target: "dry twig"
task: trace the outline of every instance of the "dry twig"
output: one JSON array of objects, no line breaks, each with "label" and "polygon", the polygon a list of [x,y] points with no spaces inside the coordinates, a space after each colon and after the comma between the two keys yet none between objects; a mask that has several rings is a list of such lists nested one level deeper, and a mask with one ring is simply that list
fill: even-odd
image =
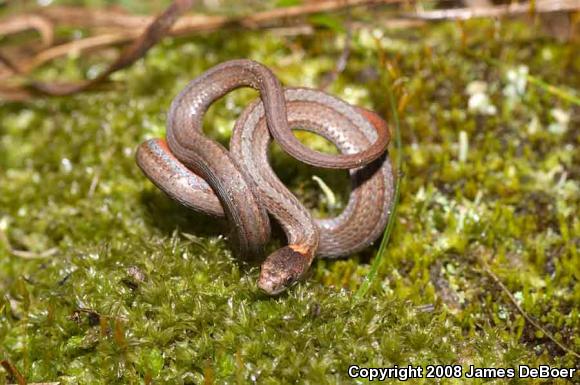
[{"label": "dry twig", "polygon": [[[57,25],[69,25],[79,27],[105,27],[114,30],[105,34],[94,36],[65,43],[40,52],[31,59],[18,65],[19,74],[26,74],[45,63],[68,54],[101,49],[114,45],[125,44],[134,40],[143,33],[147,25],[153,22],[156,18],[147,16],[129,15],[119,11],[99,10],[94,10],[77,7],[50,7],[40,13]],[[240,18],[230,18],[222,16],[192,15],[181,17],[167,33],[172,36],[182,36],[194,33],[213,31],[230,26],[240,26],[246,28],[265,28],[282,19],[286,20],[321,12],[337,11],[357,6],[399,3],[403,0],[349,0],[347,1],[328,1],[292,7],[284,8],[282,13],[280,10],[266,11]],[[9,21],[0,22],[0,31],[3,24]]]},{"label": "dry twig", "polygon": [[[159,17],[129,15],[120,11],[102,10],[93,10],[75,7],[53,7],[42,10],[38,13],[19,16],[19,18],[36,16],[41,20],[48,20],[57,25],[66,24],[81,27],[105,27],[110,29],[107,33],[54,46],[40,52],[30,59],[17,63],[0,54],[0,62],[9,69],[1,78],[6,78],[15,74],[24,76],[37,67],[50,61],[69,54],[97,50],[120,44],[132,43],[103,73],[93,80],[76,83],[49,83],[31,82],[24,78],[12,84],[26,84],[9,88],[0,88],[0,97],[9,100],[26,100],[37,95],[68,95],[89,89],[105,81],[112,73],[128,66],[140,58],[155,44],[165,36],[181,36],[199,32],[206,32],[228,27],[257,28],[269,28],[281,22],[321,12],[334,12],[354,7],[402,3],[405,0],[331,0],[265,11],[243,17],[230,18],[223,16],[191,15],[178,18],[191,7],[193,0],[177,0]],[[529,12],[533,9],[537,12],[548,12],[574,10],[579,8],[576,0],[560,0],[556,1],[540,0],[532,7],[531,3],[515,4],[504,6],[430,11],[404,14],[405,17],[420,20],[462,19],[477,17],[496,17]],[[330,80],[336,78],[348,56],[349,50],[347,45]],[[0,30],[8,30],[12,20],[0,21]]]},{"label": "dry twig", "polygon": [[518,303],[514,296],[495,273],[493,273],[482,256],[477,256],[478,260],[485,273],[491,277],[493,281],[497,284],[508,298],[510,302],[525,319],[528,322],[536,329],[543,333],[546,337],[554,343],[565,352],[570,354],[580,359],[580,354],[572,350],[559,341],[549,332],[529,315]]},{"label": "dry twig", "polygon": [[54,36],[53,24],[43,16],[34,14],[26,14],[10,18],[0,22],[0,36],[13,34],[32,29],[36,30],[40,34],[43,46],[49,46],[53,44]]},{"label": "dry twig", "polygon": [[[25,87],[17,87],[0,89],[0,95],[9,100],[26,100],[38,94],[55,96],[68,95],[83,91],[103,82],[114,72],[126,67],[144,55],[148,49],[166,35],[179,36],[193,32],[208,31],[236,25],[248,28],[268,27],[272,22],[322,12],[336,11],[357,6],[399,3],[403,0],[349,0],[320,2],[262,12],[240,18],[230,18],[219,16],[194,15],[177,20],[192,4],[192,0],[175,0],[163,14],[154,19],[127,15],[117,12],[106,14],[102,11],[81,10],[77,8],[59,7],[57,11],[44,11],[44,15],[55,22],[68,20],[70,22],[72,16],[73,23],[80,23],[80,19],[86,24],[95,26],[112,25],[119,26],[123,24],[133,26],[132,30],[87,38],[57,46],[41,52],[32,59],[22,64],[8,66],[16,73],[24,75],[38,66],[56,58],[70,53],[101,48],[134,41],[107,70],[93,80],[76,83],[51,83],[31,82]],[[149,26],[144,31],[137,26],[153,19]]]},{"label": "dry twig", "polygon": [[74,54],[79,54],[85,51],[131,42],[138,37],[141,31],[128,31],[123,34],[105,34],[89,37],[84,39],[76,40],[46,49],[38,54],[31,60],[23,64],[21,68],[20,74],[27,73],[40,66],[50,61],[63,56]]},{"label": "dry twig", "polygon": [[47,258],[57,253],[60,250],[57,248],[51,248],[41,252],[34,252],[23,250],[19,250],[14,248],[11,243],[4,231],[0,227],[0,242],[5,244],[5,246],[8,250],[9,253],[15,256],[25,259],[42,259]]},{"label": "dry twig", "polygon": [[244,26],[263,26],[272,21],[291,18],[323,12],[334,12],[359,6],[394,4],[402,3],[404,0],[335,0],[331,1],[313,2],[297,6],[280,8],[269,11],[262,12],[243,18],[241,24]]},{"label": "dry twig", "polygon": [[580,9],[580,3],[576,0],[539,0],[541,1],[522,3],[513,3],[491,7],[462,8],[427,11],[422,11],[404,14],[406,17],[432,21],[453,19],[456,20],[464,20],[476,18],[498,17],[502,17],[535,12],[540,13],[544,13],[566,11],[575,11]]},{"label": "dry twig", "polygon": [[[338,77],[345,69],[350,55],[350,49],[352,37],[352,30],[353,28],[351,20],[346,21],[346,33],[344,45],[342,52],[338,59],[335,67],[322,82],[322,83],[318,88],[322,90],[326,90]],[[349,17],[350,20],[350,14]]]},{"label": "dry twig", "polygon": [[[355,7],[402,3],[404,0],[327,0],[322,1],[264,11],[241,17],[233,17],[202,15],[195,15],[183,16],[175,25],[171,33],[175,34],[181,32],[205,31],[232,25],[247,27],[265,27],[272,23],[324,12],[335,12]],[[118,28],[123,30],[144,28],[153,21],[155,17],[147,16],[132,15],[116,10],[97,10],[78,7],[56,6],[40,10],[39,14],[56,24],[80,27],[101,27]]]},{"label": "dry twig", "polygon": [[54,96],[61,96],[73,94],[86,90],[99,84],[108,79],[109,75],[128,66],[140,58],[167,33],[178,17],[191,7],[193,0],[175,0],[160,16],[156,18],[138,38],[128,47],[122,52],[118,59],[114,62],[102,73],[93,80],[74,83],[57,83],[35,82],[30,83],[26,88],[21,87],[7,90],[0,90],[0,96],[3,92],[9,95],[13,92],[19,98],[30,98],[36,94],[40,94]]},{"label": "dry twig", "polygon": [[7,360],[2,360],[0,363],[9,374],[11,376],[17,381],[18,385],[27,385],[26,379],[24,377],[12,363]]}]

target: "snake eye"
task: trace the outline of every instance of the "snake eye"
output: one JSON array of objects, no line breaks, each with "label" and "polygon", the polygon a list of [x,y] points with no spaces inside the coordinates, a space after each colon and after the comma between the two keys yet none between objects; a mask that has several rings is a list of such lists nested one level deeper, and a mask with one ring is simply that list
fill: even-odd
[{"label": "snake eye", "polygon": [[300,277],[295,277],[291,275],[290,275],[285,279],[284,283],[284,287],[288,288],[289,287],[294,285],[298,282],[298,278]]}]

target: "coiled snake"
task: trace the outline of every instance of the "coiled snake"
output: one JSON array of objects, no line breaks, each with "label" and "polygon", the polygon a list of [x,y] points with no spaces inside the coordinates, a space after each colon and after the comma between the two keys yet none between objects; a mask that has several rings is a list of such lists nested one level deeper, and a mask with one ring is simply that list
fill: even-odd
[{"label": "coiled snake", "polygon": [[[168,115],[166,140],[152,139],[140,145],[136,156],[138,165],[152,182],[171,197],[189,208],[215,216],[225,216],[231,225],[236,248],[243,255],[261,255],[270,237],[269,213],[280,223],[287,237],[288,245],[270,254],[262,264],[258,286],[268,294],[278,294],[304,276],[314,257],[339,257],[364,249],[380,236],[386,224],[393,195],[393,176],[386,149],[390,137],[386,123],[375,113],[349,104],[321,91],[304,88],[283,88],[269,68],[250,60],[233,60],[215,66],[188,84],[172,103]],[[342,213],[335,218],[313,219],[310,213],[276,176],[268,163],[268,147],[272,137],[293,157],[310,165],[327,168],[349,169],[352,187],[348,203]],[[245,86],[257,89],[261,97],[245,109],[235,124],[229,151],[202,133],[202,117],[213,102],[234,89]],[[291,128],[297,128],[321,135],[335,144],[342,153],[337,155],[321,153],[304,146],[291,132]]]}]

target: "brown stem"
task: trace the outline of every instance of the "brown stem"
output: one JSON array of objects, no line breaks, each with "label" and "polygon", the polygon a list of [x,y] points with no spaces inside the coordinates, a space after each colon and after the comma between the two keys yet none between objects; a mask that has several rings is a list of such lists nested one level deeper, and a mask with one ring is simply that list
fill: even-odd
[{"label": "brown stem", "polygon": [[[79,27],[105,27],[123,30],[77,40],[46,49],[37,54],[31,59],[15,66],[20,70],[16,73],[23,75],[50,61],[74,52],[84,52],[132,42],[144,33],[147,25],[161,19],[147,16],[129,15],[118,11],[102,10],[94,10],[76,7],[66,7],[62,6],[47,8],[39,13],[57,25],[71,25]],[[343,0],[341,1],[327,1],[262,12],[240,18],[230,18],[222,16],[192,15],[181,17],[166,33],[172,36],[182,36],[197,32],[206,32],[237,25],[246,28],[264,28],[281,19],[289,19],[316,13],[337,11],[357,6],[399,3],[403,0]],[[3,24],[9,23],[10,20],[0,21],[0,31]]]},{"label": "brown stem", "polygon": [[54,36],[53,24],[46,18],[40,15],[32,14],[25,14],[9,18],[0,22],[0,36],[13,34],[32,29],[36,30],[40,35],[42,40],[43,46],[49,46],[53,44]]},{"label": "brown stem", "polygon": [[494,282],[498,285],[518,312],[522,315],[527,322],[530,323],[533,327],[541,332],[561,349],[565,352],[570,354],[580,359],[580,354],[569,348],[559,341],[541,325],[530,316],[519,304],[514,296],[495,273],[493,273],[482,256],[478,256],[478,260],[485,273],[491,277]]},{"label": "brown stem", "polygon": [[7,360],[2,360],[0,363],[9,374],[17,381],[18,385],[27,385],[26,379],[24,377],[17,369],[12,363]]},{"label": "brown stem", "polygon": [[344,45],[343,49],[336,63],[336,65],[333,69],[328,75],[321,83],[319,87],[320,90],[326,90],[338,77],[346,68],[347,63],[350,55],[350,49],[352,37],[352,23],[349,19],[346,23],[346,33]]},{"label": "brown stem", "polygon": [[74,83],[57,83],[35,82],[30,83],[27,88],[17,88],[0,90],[1,95],[3,90],[8,97],[22,98],[31,97],[37,94],[52,96],[60,96],[69,95],[83,91],[95,86],[105,81],[113,73],[128,66],[140,58],[167,33],[178,17],[192,6],[193,0],[175,0],[166,10],[149,25],[143,33],[139,35],[135,41],[123,51],[116,61],[113,62],[106,70],[93,80]]},{"label": "brown stem", "polygon": [[406,17],[430,21],[456,19],[457,20],[464,20],[476,18],[501,17],[534,12],[539,13],[544,13],[564,11],[576,11],[580,9],[580,3],[576,0],[540,0],[535,2],[519,3],[513,3],[492,7],[446,9],[442,10],[426,11],[405,14]]}]

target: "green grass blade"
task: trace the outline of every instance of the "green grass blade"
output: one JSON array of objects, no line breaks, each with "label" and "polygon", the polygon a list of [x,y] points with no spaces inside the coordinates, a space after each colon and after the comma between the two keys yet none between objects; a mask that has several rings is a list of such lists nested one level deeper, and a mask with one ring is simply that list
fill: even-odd
[{"label": "green grass blade", "polygon": [[[580,97],[575,94],[573,90],[568,90],[561,87],[550,84],[540,78],[530,74],[526,74],[527,81],[546,92],[576,105],[580,105]],[[465,51],[467,55],[475,59],[484,61],[489,64],[505,70],[506,65],[499,60],[493,58],[480,55],[468,49]]]},{"label": "green grass blade", "polygon": [[387,93],[392,114],[392,118],[394,125],[396,156],[395,161],[396,167],[394,196],[390,208],[390,215],[376,256],[373,261],[369,272],[356,292],[354,297],[357,299],[364,297],[370,288],[377,275],[378,268],[386,252],[386,248],[389,242],[391,234],[395,224],[396,214],[396,210],[398,205],[400,193],[400,173],[402,165],[402,143],[400,129],[400,123],[393,93],[389,86]]}]

